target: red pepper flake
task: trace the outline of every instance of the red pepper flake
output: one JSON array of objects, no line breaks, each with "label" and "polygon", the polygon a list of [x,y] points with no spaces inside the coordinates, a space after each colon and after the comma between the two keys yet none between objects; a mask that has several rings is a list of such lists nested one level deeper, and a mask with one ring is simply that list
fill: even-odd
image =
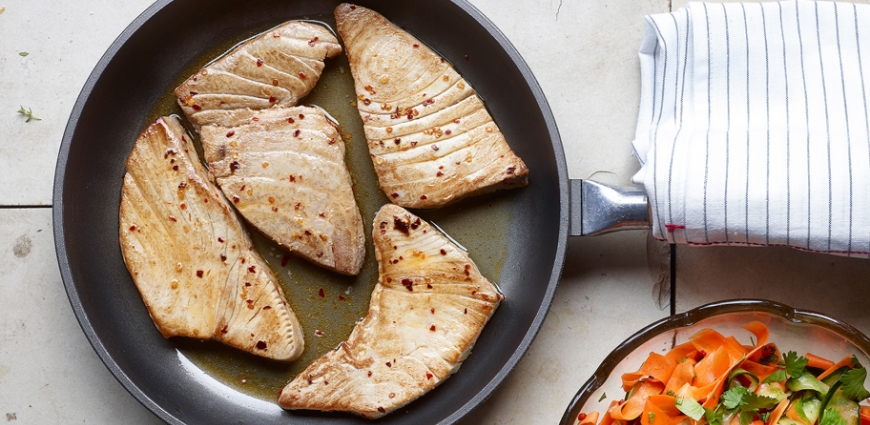
[{"label": "red pepper flake", "polygon": [[225,242],[225,239],[223,237],[219,237],[217,238],[218,242],[223,243]]},{"label": "red pepper flake", "polygon": [[409,235],[409,225],[405,221],[398,217],[394,217],[394,230],[397,230],[405,234],[406,236]]},{"label": "red pepper flake", "polygon": [[136,230],[136,226],[135,225],[131,225],[129,229],[130,231],[134,231]]},{"label": "red pepper flake", "polygon": [[178,165],[175,165],[171,168],[175,171],[178,171],[179,168]]},{"label": "red pepper flake", "polygon": [[[240,261],[241,261],[241,262],[243,265],[246,261],[244,257],[242,257]],[[233,248],[235,248],[234,246]],[[250,286],[249,284],[248,286]]]},{"label": "red pepper flake", "polygon": [[324,333],[320,330],[315,330],[315,335],[319,337],[325,336],[324,335]]},{"label": "red pepper flake", "polygon": [[183,182],[181,182],[178,186],[179,189],[183,189],[187,187],[187,184]]},{"label": "red pepper flake", "polygon": [[336,142],[335,138],[331,138],[328,143],[330,145],[336,144],[334,143]]},{"label": "red pepper flake", "polygon": [[269,99],[269,103],[271,104],[276,102],[277,100],[274,96],[270,96]]},{"label": "red pepper flake", "polygon": [[191,106],[193,107],[192,108],[196,111],[200,111],[202,109],[199,105],[195,104]]},{"label": "red pepper flake", "polygon": [[467,308],[464,309],[464,314],[467,314]]},{"label": "red pepper flake", "polygon": [[702,358],[706,357],[707,353],[703,350],[699,350],[697,354],[698,354],[699,359]]},{"label": "red pepper flake", "polygon": [[196,273],[197,277],[202,278],[204,273],[203,270],[197,270]]},{"label": "red pepper flake", "polygon": [[[289,176],[289,181],[292,182],[296,182],[296,177],[292,175]],[[297,202],[297,206],[299,205]]]},{"label": "red pepper flake", "polygon": [[251,273],[256,273],[256,267],[255,265],[251,265],[250,267],[249,265],[248,271]]},{"label": "red pepper flake", "polygon": [[267,350],[267,344],[266,342],[261,340],[262,341],[258,341],[256,345],[257,349],[263,350]]},{"label": "red pepper flake", "polygon": [[[385,409],[384,408],[379,406],[377,409],[380,413],[385,413]],[[354,7],[351,8],[354,9]]]},{"label": "red pepper flake", "polygon": [[233,136],[235,132],[233,131],[235,130],[231,130],[226,133],[226,137],[228,137],[228,138]]},{"label": "red pepper flake", "polygon": [[177,220],[174,216],[170,215],[168,218],[169,220],[173,222],[177,222]]},{"label": "red pepper flake", "polygon": [[443,176],[443,172],[439,171],[436,174],[437,177],[441,177]]},{"label": "red pepper flake", "polygon": [[399,197],[399,194],[397,193],[392,193],[391,195],[392,199],[393,197],[394,199]]},{"label": "red pepper flake", "polygon": [[420,199],[422,200],[426,200],[427,198],[427,196],[425,195],[421,195]]},{"label": "red pepper flake", "polygon": [[274,86],[278,86],[279,85],[279,81],[277,79],[273,79],[272,81],[272,85]]},{"label": "red pepper flake", "polygon": [[449,129],[446,129],[444,132],[444,134],[449,135],[453,134],[451,133],[453,132]]},{"label": "red pepper flake", "polygon": [[396,145],[399,145],[401,143],[401,139],[400,138],[396,138],[394,141]]},{"label": "red pepper flake", "polygon": [[256,117],[252,117],[252,121],[258,122],[259,120],[259,118],[255,116]]},{"label": "red pepper flake", "polygon": [[314,38],[308,41],[309,46],[314,47],[316,40],[317,42],[319,38],[316,35]]},{"label": "red pepper flake", "polygon": [[220,257],[221,261],[225,261],[227,260],[227,256],[225,254],[221,254]]},{"label": "red pepper flake", "polygon": [[165,152],[164,157],[164,159],[168,158],[169,155],[173,155],[173,156],[177,154],[177,151],[174,149],[169,149]]},{"label": "red pepper flake", "polygon": [[425,101],[424,101],[422,105],[425,107],[429,105],[434,104],[434,99],[432,98],[430,98]]},{"label": "red pepper flake", "polygon": [[238,203],[240,202],[240,198],[237,196],[233,196],[233,202],[237,204]]},{"label": "red pepper flake", "polygon": [[256,62],[257,66],[257,67],[261,67],[262,66],[264,62],[263,59],[259,58],[258,58]]},{"label": "red pepper flake", "polygon": [[392,365],[392,363],[388,361],[387,363],[386,361],[386,366],[389,367],[393,366]]},{"label": "red pepper flake", "polygon": [[305,79],[308,77],[304,74],[306,73],[300,72],[299,74],[299,78],[304,80]]},{"label": "red pepper flake", "polygon": [[325,297],[325,294],[323,288],[320,288],[318,293],[320,297]]},{"label": "red pepper flake", "polygon": [[248,287],[252,286],[253,285],[249,282],[245,282],[245,286]]},{"label": "red pepper flake", "polygon": [[295,123],[295,121],[292,117],[288,117],[287,121],[291,124]]},{"label": "red pepper flake", "polygon": [[426,375],[427,379],[432,379],[433,376],[432,373],[428,372],[426,372]]},{"label": "red pepper flake", "polygon": [[365,105],[369,105],[371,104],[371,100],[367,98],[363,100],[363,102]]},{"label": "red pepper flake", "polygon": [[355,10],[356,9],[356,5],[354,4],[350,4],[350,6],[349,6],[351,10]]},{"label": "red pepper flake", "polygon": [[455,119],[454,118],[453,123],[458,124],[460,123],[460,120],[459,119]]},{"label": "red pepper flake", "polygon": [[411,227],[412,230],[416,230],[421,224],[421,220],[418,218],[413,222],[412,222],[410,227]]},{"label": "red pepper flake", "polygon": [[509,174],[514,174],[515,170],[515,167],[513,166],[506,168],[506,173]]},{"label": "red pepper flake", "polygon": [[440,253],[443,255],[446,255],[447,253],[445,249],[440,249]]},{"label": "red pepper flake", "polygon": [[372,372],[370,371],[369,370],[367,374],[369,376],[367,377],[371,377],[372,376]]},{"label": "red pepper flake", "polygon": [[470,272],[469,271],[471,266],[468,264],[466,264],[464,270],[466,276],[469,276]]},{"label": "red pepper flake", "polygon": [[440,149],[437,145],[434,144],[433,143],[432,148],[434,151],[438,151]]},{"label": "red pepper flake", "polygon": [[430,309],[431,313],[432,314],[436,313],[435,312],[435,309],[433,308]]},{"label": "red pepper flake", "polygon": [[299,119],[305,119],[305,115],[301,113],[298,116]]},{"label": "red pepper flake", "polygon": [[436,332],[436,325],[434,324],[432,324],[429,330],[434,332],[435,330]]},{"label": "red pepper flake", "polygon": [[237,161],[233,161],[230,165],[231,174],[232,173],[234,173],[234,171],[240,169],[241,166],[239,162]]},{"label": "red pepper flake", "polygon": [[297,210],[299,210],[301,207],[301,202],[296,202],[298,203],[294,205],[294,209]]},{"label": "red pepper flake", "polygon": [[401,282],[403,286],[405,286],[407,290],[412,291],[413,291],[413,281],[410,279],[404,278]]},{"label": "red pepper flake", "polygon": [[581,421],[585,420],[587,416],[585,413],[580,413],[578,416],[578,420]]},{"label": "red pepper flake", "polygon": [[341,295],[338,296],[340,297],[338,297],[340,301],[344,301],[345,299],[345,297]]},{"label": "red pepper flake", "polygon": [[412,141],[411,144],[412,147],[414,147],[419,143],[416,141]]},{"label": "red pepper flake", "polygon": [[277,32],[273,32],[272,34],[273,38],[279,38],[280,36],[281,35]]},{"label": "red pepper flake", "polygon": [[475,290],[474,289],[471,293],[471,295],[476,295],[477,291]]},{"label": "red pepper flake", "polygon": [[413,47],[415,48],[419,48],[420,44],[419,46],[419,43],[413,43]]},{"label": "red pepper flake", "polygon": [[301,130],[297,129],[296,129],[293,134],[294,137],[299,137],[300,133],[301,135]]},{"label": "red pepper flake", "polygon": [[244,191],[246,187],[246,185],[242,185],[240,189],[240,191]]},{"label": "red pepper flake", "polygon": [[289,260],[289,256],[288,254],[284,254],[281,260],[281,266],[285,268]]},{"label": "red pepper flake", "polygon": [[392,278],[388,277],[387,277],[386,281],[389,283],[392,282]]}]

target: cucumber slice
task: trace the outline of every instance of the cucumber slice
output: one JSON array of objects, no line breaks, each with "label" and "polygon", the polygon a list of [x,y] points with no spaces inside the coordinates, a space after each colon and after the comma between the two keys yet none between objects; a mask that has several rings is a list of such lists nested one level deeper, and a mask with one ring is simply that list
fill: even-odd
[{"label": "cucumber slice", "polygon": [[814,392],[808,391],[803,394],[803,396],[796,401],[796,410],[798,414],[810,424],[814,424],[819,418],[821,411],[821,405],[822,401],[820,397],[816,396]]},{"label": "cucumber slice", "polygon": [[794,392],[806,390],[811,390],[816,392],[823,396],[827,393],[830,387],[826,384],[814,377],[810,372],[804,371],[800,376],[791,378],[786,382],[786,386],[789,390]]},{"label": "cucumber slice", "polygon": [[806,425],[799,421],[786,417],[782,417],[777,423],[779,425]]},{"label": "cucumber slice", "polygon": [[837,391],[832,397],[826,408],[831,408],[837,410],[845,421],[846,425],[859,425],[860,421],[860,409],[858,403],[843,396],[841,391]]}]

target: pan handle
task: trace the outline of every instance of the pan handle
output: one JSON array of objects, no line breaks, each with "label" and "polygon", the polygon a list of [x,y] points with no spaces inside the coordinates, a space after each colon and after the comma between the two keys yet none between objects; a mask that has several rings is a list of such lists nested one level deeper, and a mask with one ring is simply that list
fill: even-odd
[{"label": "pan handle", "polygon": [[592,180],[571,179],[569,183],[570,197],[570,216],[569,235],[574,236],[589,236],[602,234],[620,230],[645,229],[650,228],[650,214],[648,198],[643,190],[633,187],[612,187]]}]

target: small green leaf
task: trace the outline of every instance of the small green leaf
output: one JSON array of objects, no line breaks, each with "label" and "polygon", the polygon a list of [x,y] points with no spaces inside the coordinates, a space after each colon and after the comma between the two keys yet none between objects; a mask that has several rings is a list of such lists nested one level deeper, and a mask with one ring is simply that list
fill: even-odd
[{"label": "small green leaf", "polygon": [[722,410],[722,405],[720,404],[714,409],[705,409],[704,417],[705,417],[709,425],[722,425],[724,418],[724,413]]},{"label": "small green leaf", "polygon": [[742,400],[743,405],[742,408],[743,411],[756,411],[764,409],[770,409],[776,406],[778,403],[777,399],[760,395],[753,393],[747,392],[744,396]]},{"label": "small green leaf", "polygon": [[789,351],[784,358],[785,363],[787,372],[790,377],[795,377],[800,376],[803,372],[808,362],[808,359],[802,356],[798,356],[795,351]]},{"label": "small green leaf", "polygon": [[29,53],[25,51],[21,51],[23,52],[19,52],[19,55],[23,57],[25,57],[29,55]]},{"label": "small green leaf", "polygon": [[819,425],[846,425],[846,420],[842,417],[837,409],[833,408],[826,408],[824,411],[819,423]]},{"label": "small green leaf", "polygon": [[33,115],[32,111],[29,107],[26,111],[24,107],[20,105],[20,109],[17,112],[27,117],[27,118],[26,122],[30,122],[33,119],[37,120],[41,120],[41,119]]},{"label": "small green leaf", "polygon": [[600,402],[606,398],[606,393],[603,393],[598,400]]},{"label": "small green leaf", "polygon": [[779,369],[764,379],[763,383],[768,383],[785,381],[787,378],[785,369]]},{"label": "small green leaf", "polygon": [[855,368],[845,372],[839,379],[843,383],[842,387],[843,394],[847,397],[858,402],[870,397],[870,393],[865,389],[863,385],[867,375],[866,369],[862,368]]},{"label": "small green leaf", "polygon": [[747,388],[743,387],[736,387],[731,389],[730,389],[722,394],[721,401],[723,406],[728,409],[731,410],[735,409],[739,407],[744,403],[743,400],[744,395],[748,392]]},{"label": "small green leaf", "polygon": [[696,421],[705,415],[705,411],[703,407],[695,400],[689,397],[679,397],[675,399],[675,404],[678,410],[685,414],[689,417]]},{"label": "small green leaf", "polygon": [[648,412],[649,422],[651,424],[653,424],[655,420],[655,413],[653,412]]}]

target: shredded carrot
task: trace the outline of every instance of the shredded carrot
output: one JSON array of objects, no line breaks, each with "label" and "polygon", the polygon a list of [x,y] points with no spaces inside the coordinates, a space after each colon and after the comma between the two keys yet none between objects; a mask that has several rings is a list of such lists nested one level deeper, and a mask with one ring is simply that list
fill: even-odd
[{"label": "shredded carrot", "polygon": [[611,413],[620,402],[617,400],[612,400],[609,405],[608,409],[603,415],[598,425],[611,425],[615,422],[611,415]]},{"label": "shredded carrot", "polygon": [[806,425],[812,425],[807,422],[800,414],[797,410],[797,403],[793,403],[789,405],[785,412],[786,417],[799,422]]},{"label": "shredded carrot", "polygon": [[788,397],[781,401],[771,413],[768,419],[767,425],[776,425],[779,421],[787,407],[789,403]]},{"label": "shredded carrot", "polygon": [[689,338],[697,350],[707,353],[713,352],[724,344],[725,337],[715,330],[709,329],[704,329],[693,335]]},{"label": "shredded carrot", "polygon": [[663,383],[668,381],[676,365],[676,362],[656,353],[650,353],[640,370],[644,372],[649,376]]},{"label": "shredded carrot", "polygon": [[820,357],[815,355],[811,353],[806,353],[805,356],[807,358],[808,362],[806,366],[808,367],[826,370],[834,366],[834,362],[825,358]]},{"label": "shredded carrot", "polygon": [[861,425],[870,425],[870,406],[869,406],[864,405],[860,406],[860,413]]},{"label": "shredded carrot", "polygon": [[740,367],[758,378],[759,382],[763,382],[768,376],[775,372],[777,368],[774,366],[763,365],[753,361],[747,360],[741,363]]},{"label": "shredded carrot", "polygon": [[644,412],[641,416],[641,425],[676,425],[684,421],[687,418],[675,406],[674,398],[669,396],[653,396],[648,399],[644,408]]},{"label": "shredded carrot", "polygon": [[638,383],[634,389],[630,397],[623,403],[610,411],[611,416],[616,420],[620,420],[631,421],[637,419],[641,414],[645,405],[646,400],[651,396],[660,394],[664,388],[664,383],[646,380]]},{"label": "shredded carrot", "polygon": [[729,371],[731,364],[731,358],[725,347],[721,346],[719,348],[707,353],[706,357],[698,362],[695,368],[695,378],[691,385],[697,387],[701,387],[709,385],[717,380]]},{"label": "shredded carrot", "polygon": [[[599,417],[599,413],[597,412],[592,412],[588,414],[582,419],[578,418],[579,422],[579,425],[595,425],[598,421]],[[580,414],[583,415],[583,413]]]},{"label": "shredded carrot", "polygon": [[816,378],[821,381],[822,380],[833,373],[837,370],[843,367],[852,367],[852,356],[850,355],[845,357],[825,370],[825,371]]},{"label": "shredded carrot", "polygon": [[666,383],[664,391],[666,394],[670,391],[675,393],[685,384],[690,383],[694,380],[695,374],[694,369],[696,362],[693,358],[687,358],[681,363],[677,364],[673,371],[670,378]]},{"label": "shredded carrot", "polygon": [[697,350],[692,342],[686,342],[675,347],[666,353],[665,356],[666,357],[675,363],[679,363],[685,359],[694,358],[697,353]]}]

